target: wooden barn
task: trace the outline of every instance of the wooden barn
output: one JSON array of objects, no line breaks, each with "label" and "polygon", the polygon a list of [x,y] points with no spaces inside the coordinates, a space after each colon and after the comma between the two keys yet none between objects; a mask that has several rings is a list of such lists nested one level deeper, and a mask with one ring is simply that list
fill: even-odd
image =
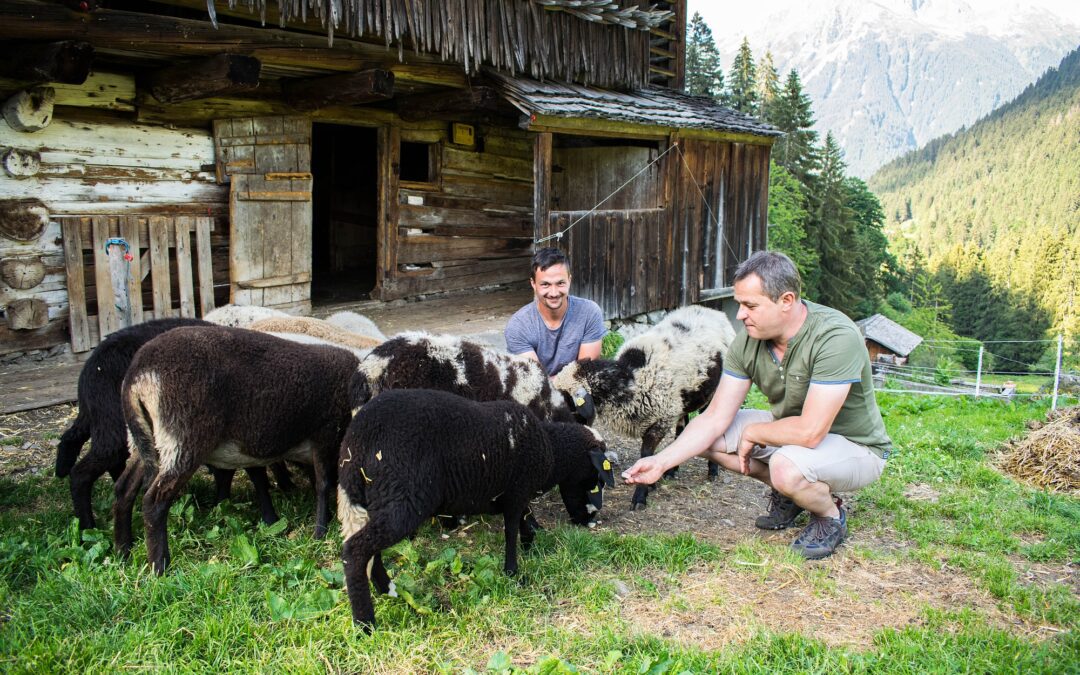
[{"label": "wooden barn", "polygon": [[82,353],[119,327],[162,316],[197,316],[224,302],[266,305],[304,314],[321,303],[389,300],[524,281],[537,240],[566,247],[574,260],[575,292],[598,301],[610,319],[726,296],[734,266],[765,243],[769,153],[776,129],[682,92],[686,3],[631,0],[216,0],[6,0],[0,4],[0,103],[0,355],[59,347]]},{"label": "wooden barn", "polygon": [[908,330],[895,322],[880,314],[875,314],[856,323],[864,337],[866,347],[869,353],[871,362],[877,362],[883,360],[900,365],[905,364],[911,354],[923,341],[922,337]]}]

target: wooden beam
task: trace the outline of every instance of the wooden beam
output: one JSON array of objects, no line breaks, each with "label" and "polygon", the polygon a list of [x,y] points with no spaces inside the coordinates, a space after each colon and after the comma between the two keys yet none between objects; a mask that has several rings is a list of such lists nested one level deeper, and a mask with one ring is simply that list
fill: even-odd
[{"label": "wooden beam", "polygon": [[403,121],[416,121],[444,116],[483,111],[496,113],[505,108],[508,113],[512,108],[496,90],[490,87],[479,86],[451,92],[439,92],[403,97],[396,100],[396,108]]},{"label": "wooden beam", "polygon": [[552,160],[552,133],[543,132],[536,135],[534,143],[534,156],[533,181],[534,185],[533,200],[533,210],[534,214],[533,231],[534,238],[538,239],[547,235],[550,205]]},{"label": "wooden beam", "polygon": [[287,80],[282,83],[282,90],[287,102],[297,110],[308,111],[336,105],[356,105],[369,102],[390,99],[393,95],[394,73],[379,68],[355,72],[304,80]]},{"label": "wooden beam", "polygon": [[722,141],[757,145],[772,146],[777,137],[712,129],[690,128],[679,128],[594,118],[571,118],[537,114],[524,118],[519,127],[530,131],[601,137],[648,139],[665,139],[672,133],[678,132],[680,137],[714,141]]},{"label": "wooden beam", "polygon": [[58,82],[68,84],[83,84],[89,75],[94,56],[94,48],[89,42],[70,40],[42,43],[23,43],[11,42],[4,45],[0,59],[0,75],[30,83]]},{"label": "wooden beam", "polygon": [[149,79],[149,89],[157,100],[163,103],[172,103],[253,90],[259,86],[259,77],[262,65],[258,58],[237,54],[220,54],[195,62],[177,64],[158,71]]}]

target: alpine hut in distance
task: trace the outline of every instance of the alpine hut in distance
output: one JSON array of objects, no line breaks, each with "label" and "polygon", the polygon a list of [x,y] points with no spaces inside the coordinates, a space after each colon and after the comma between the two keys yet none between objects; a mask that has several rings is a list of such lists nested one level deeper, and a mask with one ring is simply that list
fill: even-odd
[{"label": "alpine hut in distance", "polygon": [[227,300],[306,313],[323,298],[384,300],[521,281],[536,241],[555,234],[574,259],[575,292],[596,300],[612,319],[727,295],[734,266],[765,243],[769,155],[776,129],[682,92],[686,2],[532,0],[306,0],[276,1],[136,0],[63,1],[7,0],[0,4],[0,34],[7,56],[0,61],[0,160],[0,354],[53,348],[68,342],[79,353],[120,327],[161,316],[198,316]]}]

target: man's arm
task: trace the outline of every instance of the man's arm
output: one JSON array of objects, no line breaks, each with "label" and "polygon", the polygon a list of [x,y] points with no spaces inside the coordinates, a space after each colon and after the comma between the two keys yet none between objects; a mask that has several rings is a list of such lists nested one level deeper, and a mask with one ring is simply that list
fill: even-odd
[{"label": "man's arm", "polygon": [[750,389],[751,381],[724,373],[707,409],[692,420],[675,440],[660,453],[639,460],[622,475],[627,483],[651,484],[656,482],[667,470],[701,454],[715,443],[720,436],[727,431]]},{"label": "man's arm", "polygon": [[577,356],[577,360],[586,359],[594,360],[600,358],[602,351],[602,340],[592,342],[582,343],[579,347]]},{"label": "man's arm", "polygon": [[827,434],[847,397],[852,385],[848,383],[841,384],[810,384],[801,415],[777,420],[772,422],[748,425],[743,431],[738,452],[742,464],[743,474],[748,471],[750,453],[754,445],[778,447],[785,445],[792,445],[813,448],[820,444]]}]

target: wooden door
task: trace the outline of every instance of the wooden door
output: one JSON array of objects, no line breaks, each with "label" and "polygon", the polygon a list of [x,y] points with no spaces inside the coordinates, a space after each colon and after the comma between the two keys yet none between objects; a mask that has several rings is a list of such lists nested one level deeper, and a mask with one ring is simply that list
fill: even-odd
[{"label": "wooden door", "polygon": [[230,183],[230,301],[237,304],[265,306],[298,313],[311,312],[310,289],[312,262],[312,177],[310,172],[311,122],[307,117],[275,117],[216,120],[214,126],[218,178]]}]

